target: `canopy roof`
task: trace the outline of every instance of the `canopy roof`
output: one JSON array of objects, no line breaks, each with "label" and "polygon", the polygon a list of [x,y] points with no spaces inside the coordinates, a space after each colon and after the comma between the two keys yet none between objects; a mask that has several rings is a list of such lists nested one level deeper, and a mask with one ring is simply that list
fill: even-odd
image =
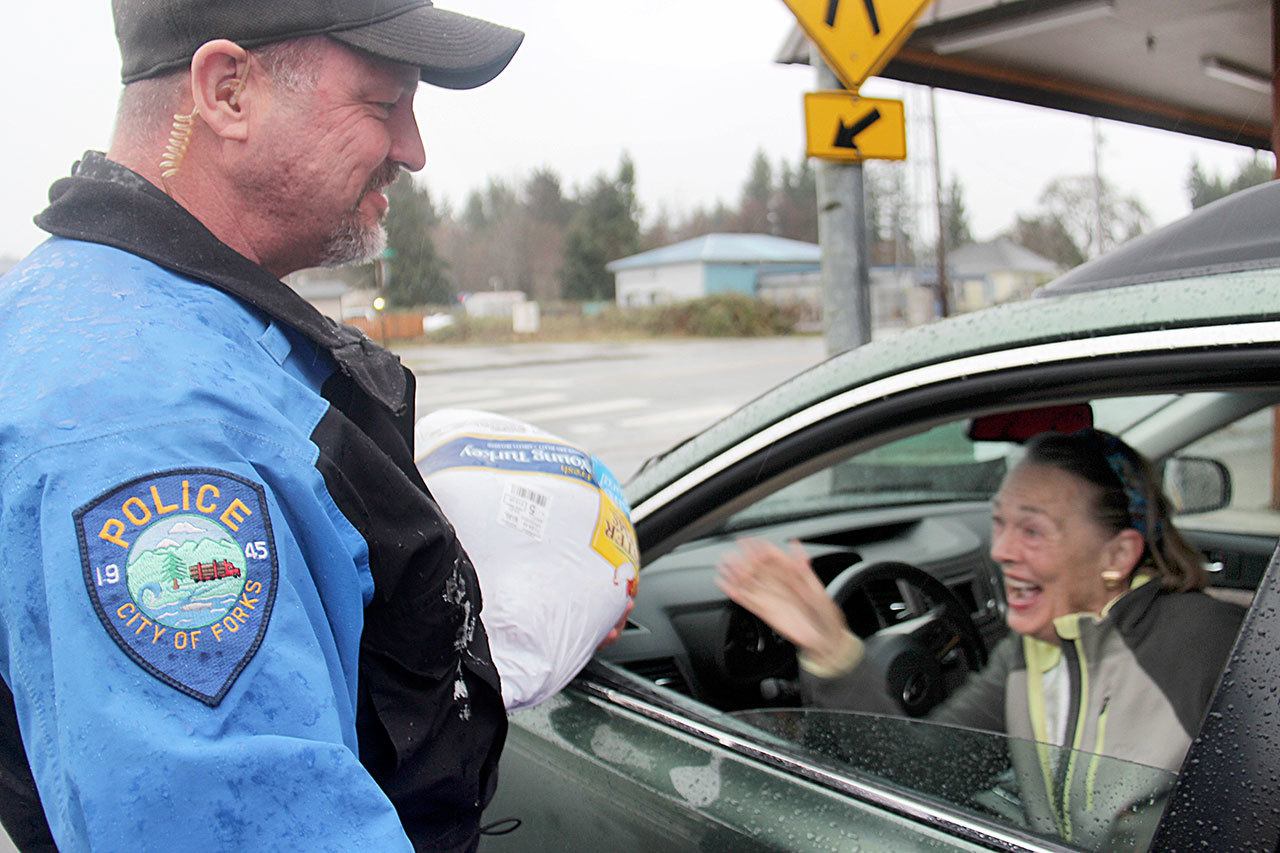
[{"label": "canopy roof", "polygon": [[[1086,114],[1265,149],[1271,149],[1272,3],[1267,0],[1007,0],[935,0],[906,44],[879,75],[887,78]],[[779,62],[809,64],[808,41],[796,25],[777,56]]]}]

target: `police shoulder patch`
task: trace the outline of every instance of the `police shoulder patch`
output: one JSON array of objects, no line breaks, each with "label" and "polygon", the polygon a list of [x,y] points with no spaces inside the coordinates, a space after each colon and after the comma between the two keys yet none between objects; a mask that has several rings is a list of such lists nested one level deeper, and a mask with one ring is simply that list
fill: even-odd
[{"label": "police shoulder patch", "polygon": [[278,562],[263,486],[225,471],[209,469],[183,469],[156,473],[119,485],[73,513],[89,598],[109,635],[138,665],[165,683],[209,705],[217,706],[262,644],[277,590]]}]

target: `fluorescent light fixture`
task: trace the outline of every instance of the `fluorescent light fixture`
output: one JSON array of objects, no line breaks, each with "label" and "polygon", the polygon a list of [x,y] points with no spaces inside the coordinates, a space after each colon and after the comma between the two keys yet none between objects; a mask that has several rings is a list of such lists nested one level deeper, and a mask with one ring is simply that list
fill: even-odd
[{"label": "fluorescent light fixture", "polygon": [[995,7],[992,11],[997,15],[985,16],[986,20],[976,20],[968,26],[958,23],[952,32],[941,33],[932,40],[934,52],[945,55],[988,46],[1025,36],[1038,34],[1112,15],[1115,0],[1068,0],[1064,2],[1033,2],[1024,0],[1018,3],[1011,3]]},{"label": "fluorescent light fixture", "polygon": [[1217,56],[1204,56],[1201,61],[1202,69],[1205,75],[1216,80],[1232,84],[1256,93],[1272,94],[1272,77],[1262,72],[1230,61]]}]

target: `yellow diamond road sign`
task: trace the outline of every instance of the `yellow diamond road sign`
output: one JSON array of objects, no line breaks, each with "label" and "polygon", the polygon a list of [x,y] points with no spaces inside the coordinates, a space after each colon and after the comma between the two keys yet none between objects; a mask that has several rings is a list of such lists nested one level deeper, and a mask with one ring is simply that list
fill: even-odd
[{"label": "yellow diamond road sign", "polygon": [[839,79],[850,91],[857,91],[864,80],[879,71],[894,54],[911,33],[915,20],[931,0],[784,0],[810,39],[816,44]]},{"label": "yellow diamond road sign", "polygon": [[808,156],[831,160],[859,162],[869,159],[902,160],[907,158],[904,103],[897,100],[862,98],[845,91],[809,93],[805,95]]}]

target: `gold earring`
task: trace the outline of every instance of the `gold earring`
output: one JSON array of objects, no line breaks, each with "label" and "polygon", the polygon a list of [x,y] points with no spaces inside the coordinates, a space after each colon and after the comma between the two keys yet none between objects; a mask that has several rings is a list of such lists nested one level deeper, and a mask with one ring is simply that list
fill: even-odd
[{"label": "gold earring", "polygon": [[1106,570],[1101,573],[1101,577],[1105,588],[1109,590],[1114,590],[1120,588],[1123,580],[1123,573],[1115,570]]}]

